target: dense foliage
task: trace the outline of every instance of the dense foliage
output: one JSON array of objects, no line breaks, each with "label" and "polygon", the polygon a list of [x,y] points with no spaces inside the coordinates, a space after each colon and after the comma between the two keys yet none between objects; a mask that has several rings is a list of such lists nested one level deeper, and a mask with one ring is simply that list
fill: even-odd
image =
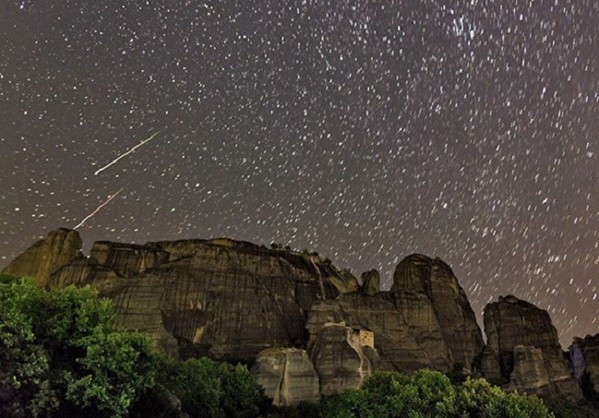
[{"label": "dense foliage", "polygon": [[541,400],[536,397],[504,392],[500,388],[490,385],[485,379],[468,379],[460,385],[454,385],[447,376],[439,372],[423,370],[412,376],[389,372],[378,372],[368,379],[361,390],[349,390],[339,395],[324,400],[322,407],[322,418],[423,418],[427,417],[448,418],[472,417],[487,418],[543,418],[552,416]]},{"label": "dense foliage", "polygon": [[258,417],[267,404],[262,388],[256,383],[246,366],[239,364],[235,366],[225,362],[217,362],[204,357],[199,359],[189,359],[183,362],[177,362],[161,357],[158,367],[158,381],[181,401],[182,409],[192,417],[219,418],[253,418]]},{"label": "dense foliage", "polygon": [[13,280],[3,277],[0,282],[0,415],[13,417],[46,416],[71,416],[75,415],[120,417],[126,415],[131,404],[141,392],[153,385],[155,373],[148,339],[139,334],[114,330],[114,312],[109,301],[98,299],[95,291],[88,287],[82,288],[68,287],[64,289],[47,291],[37,288],[33,282],[19,279]]}]

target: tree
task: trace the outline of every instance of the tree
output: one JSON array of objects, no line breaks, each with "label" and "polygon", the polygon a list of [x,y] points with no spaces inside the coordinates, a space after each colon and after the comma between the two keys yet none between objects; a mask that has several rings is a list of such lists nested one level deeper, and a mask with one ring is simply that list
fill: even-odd
[{"label": "tree", "polygon": [[221,386],[221,405],[226,417],[237,418],[254,418],[259,416],[261,408],[266,406],[264,393],[262,387],[258,385],[245,365],[240,364],[234,365],[224,362],[219,364],[219,371]]},{"label": "tree", "polygon": [[458,400],[458,409],[469,416],[474,417],[537,418],[553,417],[544,404],[538,397],[521,394],[514,392],[505,392],[501,388],[492,385],[484,379],[468,379],[460,387]]},{"label": "tree", "polygon": [[0,350],[2,362],[0,373],[0,391],[2,395],[2,414],[8,416],[71,416],[76,415],[121,417],[127,414],[130,406],[140,393],[153,386],[155,374],[149,340],[142,335],[113,329],[115,314],[110,301],[98,299],[96,291],[88,287],[80,288],[70,287],[48,291],[37,288],[32,280],[5,280],[0,282]]},{"label": "tree", "polygon": [[214,418],[254,418],[259,416],[261,410],[265,405],[265,399],[262,388],[255,381],[245,365],[234,365],[224,362],[216,362],[205,357],[197,359],[193,358],[182,362],[178,362],[162,357],[160,361],[158,381],[169,391],[180,399],[184,411],[193,417]]},{"label": "tree", "polygon": [[58,402],[55,393],[50,386],[50,373],[49,366],[50,360],[47,352],[36,338],[31,310],[39,303],[40,294],[32,284],[14,284],[16,279],[2,274],[0,278],[0,416],[24,417],[29,416],[41,416],[43,411],[50,411],[56,409]]},{"label": "tree", "polygon": [[428,370],[422,370],[411,376],[390,372],[378,372],[368,379],[361,389],[347,391],[339,395],[325,399],[322,404],[322,417],[327,418],[373,418],[377,417],[396,418],[403,417],[416,418],[441,417],[451,418],[466,417],[489,418],[544,418],[553,417],[538,397],[505,392],[499,388],[491,385],[484,379],[467,379],[462,385],[454,385],[447,376],[441,373]]},{"label": "tree", "polygon": [[171,392],[180,399],[183,409],[193,417],[220,417],[220,404],[221,390],[217,367],[217,364],[207,358],[195,359],[189,359],[183,362],[177,362],[168,358],[162,357],[159,369],[158,380]]}]

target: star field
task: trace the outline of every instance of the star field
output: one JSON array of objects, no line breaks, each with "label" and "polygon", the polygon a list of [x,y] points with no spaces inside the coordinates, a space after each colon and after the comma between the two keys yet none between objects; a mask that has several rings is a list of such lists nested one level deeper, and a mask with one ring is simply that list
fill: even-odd
[{"label": "star field", "polygon": [[[0,265],[4,265],[52,228],[74,227],[106,201],[113,199],[78,228],[88,250],[95,239],[129,242],[224,236],[268,245],[272,242],[315,250],[357,274],[376,267],[388,288],[396,263],[414,251],[441,258],[452,266],[479,317],[485,304],[501,295],[513,294],[548,310],[565,344],[572,336],[599,332],[599,163],[599,3],[593,0],[322,1],[144,2],[5,0],[0,5]],[[155,137],[103,171],[96,172],[155,133]]]}]

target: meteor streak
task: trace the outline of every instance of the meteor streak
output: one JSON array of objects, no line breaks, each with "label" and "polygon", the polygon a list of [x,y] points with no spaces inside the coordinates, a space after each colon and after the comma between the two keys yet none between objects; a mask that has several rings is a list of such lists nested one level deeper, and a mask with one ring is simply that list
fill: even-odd
[{"label": "meteor streak", "polygon": [[107,199],[106,201],[101,204],[91,213],[87,216],[76,226],[72,229],[77,229],[83,225],[86,221],[92,217],[97,213],[105,206],[109,203],[121,193],[126,187],[126,186],[119,190],[114,194]]},{"label": "meteor streak", "polygon": [[144,140],[121,155],[116,158],[106,165],[95,171],[94,175],[98,176],[97,175],[114,164],[134,151],[138,148],[150,141],[157,135],[162,131],[158,131],[150,136],[150,137]]}]

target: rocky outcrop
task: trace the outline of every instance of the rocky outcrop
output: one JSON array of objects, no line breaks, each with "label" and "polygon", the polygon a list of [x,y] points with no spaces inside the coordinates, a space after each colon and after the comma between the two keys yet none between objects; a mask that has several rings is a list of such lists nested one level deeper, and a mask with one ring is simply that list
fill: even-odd
[{"label": "rocky outcrop", "polygon": [[360,288],[360,292],[367,295],[374,295],[380,291],[380,277],[379,273],[376,269],[372,269],[372,270],[362,273],[361,278],[362,284]]},{"label": "rocky outcrop", "polygon": [[479,368],[483,371],[485,376],[487,380],[494,384],[500,384],[508,382],[506,381],[502,381],[502,376],[501,371],[499,365],[499,357],[498,353],[486,345],[481,354],[481,360]]},{"label": "rocky outcrop", "polygon": [[332,323],[343,323],[355,330],[367,330],[373,333],[374,345],[380,357],[376,367],[384,370],[415,371],[426,367],[447,372],[451,365],[450,356],[439,325],[429,299],[424,295],[412,293],[395,294],[390,292],[380,292],[373,296],[366,296],[356,292],[339,295],[336,300],[316,301],[312,308],[306,326],[310,334],[309,350],[325,325]]},{"label": "rocky outcrop", "polygon": [[105,293],[110,291],[123,276],[111,269],[97,263],[94,259],[86,257],[80,254],[65,265],[61,267],[51,274],[47,282],[48,287],[64,287],[69,284],[73,284],[78,286],[91,285],[100,291]]},{"label": "rocky outcrop", "polygon": [[320,391],[323,396],[338,394],[347,389],[359,388],[365,379],[371,375],[373,367],[366,351],[372,348],[366,347],[361,343],[359,333],[343,324],[327,324],[320,331],[311,350],[310,356],[320,380]]},{"label": "rocky outcrop", "polygon": [[[475,358],[480,359],[480,368],[487,377],[510,388],[533,393],[579,399],[580,391],[565,360],[548,313],[510,295],[486,307],[484,320],[488,343],[484,348],[481,333],[465,294],[450,267],[442,261],[417,254],[407,257],[397,266],[391,291],[380,291],[380,278],[376,269],[363,273],[361,286],[349,270],[337,268],[314,253],[303,253],[226,239],[166,241],[136,245],[102,241],[94,243],[89,258],[80,253],[81,241],[76,231],[59,229],[33,245],[4,269],[4,273],[36,277],[42,286],[92,285],[115,304],[118,326],[148,333],[156,346],[176,358],[206,355],[215,358],[253,362],[258,357],[254,371],[278,405],[289,405],[360,386],[373,369],[413,372],[423,367],[448,372],[459,362],[468,369]],[[582,345],[586,359],[588,375],[596,391],[599,385],[598,355],[599,337],[587,337]]]},{"label": "rocky outcrop", "polygon": [[104,241],[94,243],[90,253],[90,258],[95,261],[100,265],[113,270],[123,276],[128,277],[141,273],[147,270],[158,266],[168,260],[170,254],[154,246],[116,243]]},{"label": "rocky outcrop", "polygon": [[398,295],[424,295],[429,299],[442,333],[444,341],[449,350],[452,363],[461,365],[467,369],[471,369],[472,361],[481,351],[484,345],[481,331],[476,321],[475,315],[463,290],[460,286],[451,268],[444,262],[438,258],[432,259],[423,255],[414,254],[401,261],[395,270],[394,281],[391,291]]},{"label": "rocky outcrop", "polygon": [[516,345],[513,351],[513,370],[510,376],[510,382],[513,388],[530,393],[538,393],[549,387],[549,378],[545,364],[542,350],[533,346]]},{"label": "rocky outcrop", "polygon": [[434,260],[422,255],[413,255],[403,260],[396,269],[393,285],[390,292],[379,292],[374,290],[377,286],[368,286],[367,282],[376,283],[379,277],[375,270],[364,274],[362,289],[373,289],[368,291],[342,293],[335,301],[318,301],[313,305],[307,325],[312,343],[317,337],[320,329],[324,324],[342,322],[355,329],[365,329],[373,332],[376,350],[380,356],[378,367],[382,369],[405,371],[414,371],[425,367],[448,372],[457,361],[469,368],[475,356],[481,352],[483,345],[481,333],[467,299],[450,268],[439,259]]},{"label": "rocky outcrop", "polygon": [[586,372],[588,376],[591,389],[599,395],[599,334],[595,334],[594,336],[588,335],[582,340],[581,345],[584,355],[586,366]]},{"label": "rocky outcrop", "polygon": [[358,280],[346,270],[340,270],[313,254],[268,249],[254,244],[226,239],[153,242],[142,245],[96,242],[88,258],[80,254],[81,240],[76,232],[61,229],[50,233],[48,239],[37,243],[9,265],[6,271],[15,274],[35,274],[43,285],[59,286],[91,284],[99,289],[102,295],[112,298],[117,311],[117,322],[122,327],[146,332],[152,336],[155,345],[174,356],[203,355],[219,358],[237,358],[251,362],[262,349],[276,346],[301,347],[307,344],[305,324],[310,307],[316,300],[333,299],[344,291],[358,289]]},{"label": "rocky outcrop", "polygon": [[23,277],[34,277],[41,286],[46,286],[52,273],[72,260],[81,254],[82,242],[80,236],[76,231],[62,228],[50,232],[47,237],[35,243],[12,261],[3,269],[3,273],[15,275]]},{"label": "rocky outcrop", "polygon": [[257,381],[264,389],[266,396],[273,398],[273,404],[277,406],[294,406],[303,401],[310,402],[315,402],[319,400],[320,396],[319,378],[306,351],[298,348],[270,348],[260,352],[256,358],[256,362],[251,371]]},{"label": "rocky outcrop", "polygon": [[500,297],[498,302],[488,304],[484,311],[484,321],[487,338],[487,346],[484,352],[491,353],[497,360],[496,364],[489,360],[482,365],[482,372],[489,376],[499,374],[503,380],[508,382],[507,387],[525,392],[551,396],[565,396],[571,399],[581,399],[581,394],[570,368],[564,359],[556,331],[547,312],[513,296]]}]

